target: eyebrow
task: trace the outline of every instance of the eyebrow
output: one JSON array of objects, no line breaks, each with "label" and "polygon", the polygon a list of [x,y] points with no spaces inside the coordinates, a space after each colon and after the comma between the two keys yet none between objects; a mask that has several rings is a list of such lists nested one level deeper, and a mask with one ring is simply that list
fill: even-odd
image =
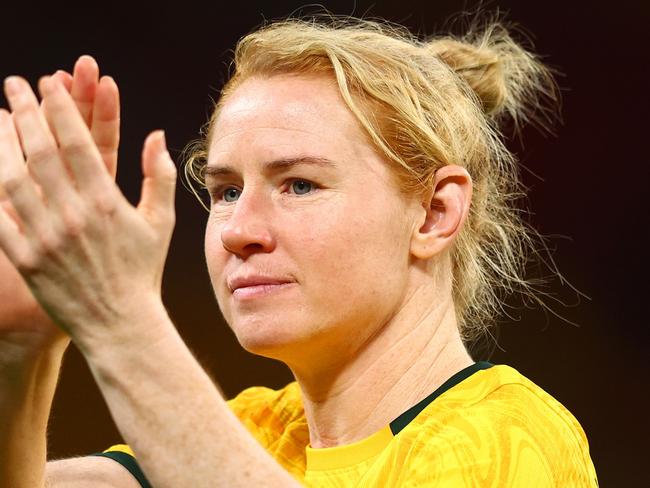
[{"label": "eyebrow", "polygon": [[[290,168],[300,165],[311,165],[334,168],[339,167],[335,162],[326,158],[314,156],[301,156],[295,157],[277,159],[263,164],[263,171],[267,173],[275,173],[285,171]],[[232,176],[238,173],[232,166],[223,166],[209,165],[204,168],[203,173],[204,177]]]}]

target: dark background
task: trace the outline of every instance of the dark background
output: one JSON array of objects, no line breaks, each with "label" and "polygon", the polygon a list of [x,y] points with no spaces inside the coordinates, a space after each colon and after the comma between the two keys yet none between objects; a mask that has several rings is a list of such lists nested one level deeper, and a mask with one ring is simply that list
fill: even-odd
[{"label": "dark background", "polygon": [[[497,350],[490,357],[486,351],[473,357],[511,365],[552,394],[574,414],[586,431],[601,486],[647,486],[648,327],[641,314],[647,289],[645,275],[647,164],[648,64],[646,31],[649,19],[647,2],[594,3],[547,0],[543,1],[496,1],[487,3],[488,11],[498,8],[532,34],[536,52],[563,72],[564,124],[558,127],[556,137],[545,137],[532,130],[524,130],[524,146],[512,140],[509,147],[522,159],[524,182],[528,185],[532,224],[550,239],[556,263],[565,278],[589,298],[580,297],[558,278],[551,284],[554,292],[566,305],[546,299],[553,312],[519,306],[499,327]],[[209,6],[187,2],[161,2],[146,6],[133,1],[128,8],[106,2],[83,7],[4,7],[0,39],[0,78],[19,73],[34,83],[40,76],[61,67],[70,70],[77,56],[90,53],[98,60],[103,73],[113,75],[121,89],[123,110],[122,142],[118,181],[130,201],[138,202],[141,179],[139,152],[146,133],[164,127],[170,147],[178,153],[206,120],[211,102],[226,77],[229,52],[238,38],[265,20],[286,16],[304,4],[295,1],[247,2],[225,6],[213,1]],[[174,320],[192,350],[220,384],[228,398],[250,385],[280,387],[293,379],[284,365],[245,353],[222,320],[211,290],[203,258],[203,229],[207,214],[180,183],[177,198],[178,219],[164,280],[164,298]],[[121,440],[82,358],[72,347],[65,361],[50,427],[50,457],[64,457],[98,451]],[[413,0],[374,3],[349,1],[323,2],[332,13],[377,16],[405,24],[419,33],[433,34],[454,13],[475,6],[476,2]]]}]

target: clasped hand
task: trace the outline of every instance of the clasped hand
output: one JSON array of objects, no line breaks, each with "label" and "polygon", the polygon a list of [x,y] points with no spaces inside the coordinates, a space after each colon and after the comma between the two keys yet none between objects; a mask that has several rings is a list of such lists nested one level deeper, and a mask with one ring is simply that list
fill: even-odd
[{"label": "clasped hand", "polygon": [[5,91],[12,113],[0,108],[0,185],[10,201],[13,211],[0,210],[0,247],[20,273],[37,300],[52,319],[83,348],[136,325],[144,306],[159,302],[163,269],[175,220],[174,204],[176,168],[167,151],[163,132],[154,132],[146,139],[142,154],[143,181],[141,199],[136,207],[132,206],[117,187],[87,126],[65,87],[56,78],[44,77],[38,82],[44,110],[40,110],[37,98],[26,81],[18,77],[10,77],[5,82]]}]

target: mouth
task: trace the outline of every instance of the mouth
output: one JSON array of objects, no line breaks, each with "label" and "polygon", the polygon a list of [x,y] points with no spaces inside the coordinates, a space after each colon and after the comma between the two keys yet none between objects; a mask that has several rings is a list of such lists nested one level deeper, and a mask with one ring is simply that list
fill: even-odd
[{"label": "mouth", "polygon": [[260,284],[239,287],[232,291],[233,297],[238,300],[247,300],[269,296],[286,290],[296,284],[292,282],[284,282],[286,283]]}]

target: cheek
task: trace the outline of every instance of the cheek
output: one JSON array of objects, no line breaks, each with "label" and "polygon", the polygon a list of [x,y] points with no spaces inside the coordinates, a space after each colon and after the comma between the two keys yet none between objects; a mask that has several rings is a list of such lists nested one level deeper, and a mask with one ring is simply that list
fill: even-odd
[{"label": "cheek", "polygon": [[319,216],[318,225],[309,224],[304,228],[309,229],[304,236],[300,248],[305,260],[305,272],[318,274],[321,279],[315,281],[323,288],[328,288],[327,294],[332,301],[352,298],[372,300],[374,296],[390,293],[390,281],[399,287],[407,259],[405,255],[403,230],[397,221],[391,221],[379,206],[370,211],[372,203],[376,204],[380,202],[360,202],[359,205],[349,206],[340,210],[333,209]]},{"label": "cheek", "polygon": [[228,252],[224,249],[221,239],[221,225],[216,225],[209,221],[206,227],[206,231],[204,239],[204,246],[206,263],[213,291],[220,310],[227,324],[232,324],[232,312],[227,297],[229,293],[224,282],[224,270],[229,256]]},{"label": "cheek", "polygon": [[222,271],[225,265],[226,256],[226,252],[222,245],[220,227],[209,222],[208,222],[204,239],[204,247],[206,263],[213,287],[217,293],[219,289],[217,285]]}]

